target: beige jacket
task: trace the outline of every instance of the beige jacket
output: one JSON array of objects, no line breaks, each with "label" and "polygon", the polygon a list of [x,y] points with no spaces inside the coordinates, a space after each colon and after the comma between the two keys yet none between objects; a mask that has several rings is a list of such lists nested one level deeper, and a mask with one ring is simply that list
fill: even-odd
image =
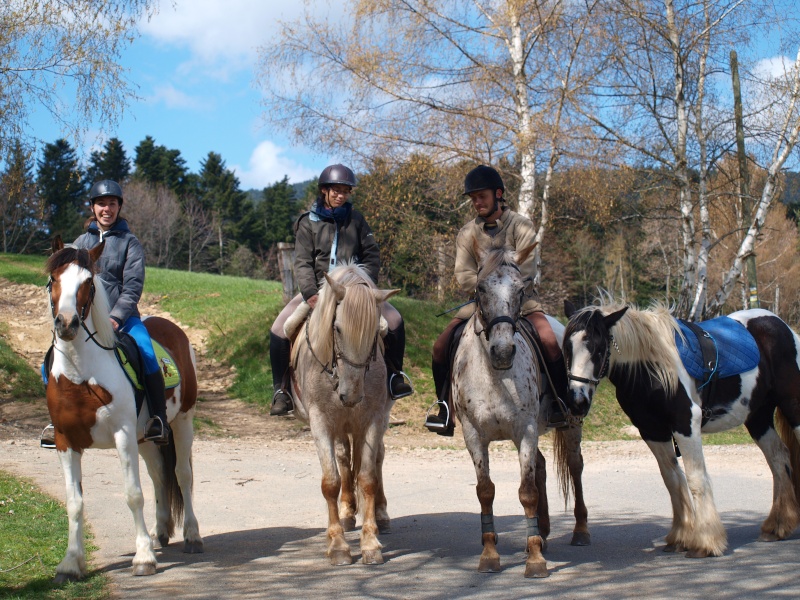
[{"label": "beige jacket", "polygon": [[[535,229],[530,219],[504,207],[502,216],[497,221],[499,229],[494,239],[484,230],[485,219],[478,217],[464,225],[458,234],[456,244],[455,275],[462,292],[469,297],[473,297],[477,282],[478,261],[473,248],[473,240],[477,238],[480,248],[488,247],[495,238],[505,236],[505,244],[515,250],[521,250],[534,243]],[[534,253],[531,253],[526,261],[520,265],[520,270],[524,278],[535,278],[536,268],[534,261]],[[533,298],[529,298],[523,305],[521,313],[526,315],[532,312],[542,310],[541,304]],[[473,314],[475,305],[471,304],[461,307],[455,318],[467,319]]]}]

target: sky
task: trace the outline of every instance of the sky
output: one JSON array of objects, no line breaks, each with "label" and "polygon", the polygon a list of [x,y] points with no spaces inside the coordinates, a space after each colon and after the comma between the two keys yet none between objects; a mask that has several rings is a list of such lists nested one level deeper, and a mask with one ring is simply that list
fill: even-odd
[{"label": "sky", "polygon": [[[123,55],[121,63],[128,70],[128,77],[138,88],[139,100],[131,100],[118,126],[111,130],[90,129],[81,152],[86,156],[111,137],[119,137],[132,160],[135,147],[149,134],[158,144],[180,151],[190,171],[199,172],[202,160],[212,151],[219,153],[239,178],[242,189],[262,189],[288,176],[291,183],[304,181],[318,175],[326,165],[341,160],[316,153],[311,149],[292,145],[286,134],[264,121],[260,104],[261,93],[255,87],[256,50],[278,32],[279,20],[295,19],[304,9],[303,1],[253,0],[162,0],[159,12],[148,21],[142,20],[139,29],[141,35]],[[45,142],[52,142],[63,135],[57,125],[41,113],[33,121],[34,135]]]}]

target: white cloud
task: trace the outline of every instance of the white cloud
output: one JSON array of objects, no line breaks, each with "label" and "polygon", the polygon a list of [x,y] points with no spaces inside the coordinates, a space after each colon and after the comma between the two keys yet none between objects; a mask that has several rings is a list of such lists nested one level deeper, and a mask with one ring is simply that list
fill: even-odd
[{"label": "white cloud", "polygon": [[271,185],[287,176],[292,183],[305,181],[319,175],[316,171],[284,155],[287,150],[268,140],[260,143],[254,150],[249,160],[249,168],[245,169],[237,165],[231,167],[235,172],[240,181],[242,189],[260,189]]},{"label": "white cloud", "polygon": [[794,61],[789,57],[781,55],[759,60],[754,70],[756,74],[767,79],[782,79],[793,69]]},{"label": "white cloud", "polygon": [[163,84],[155,87],[154,94],[148,97],[147,101],[151,103],[163,103],[167,108],[174,109],[205,110],[210,108],[206,103],[179,90],[170,84]]}]

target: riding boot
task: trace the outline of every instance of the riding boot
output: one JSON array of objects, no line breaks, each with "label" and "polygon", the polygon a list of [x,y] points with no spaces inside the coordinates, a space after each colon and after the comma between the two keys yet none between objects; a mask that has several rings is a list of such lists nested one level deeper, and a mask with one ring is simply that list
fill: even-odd
[{"label": "riding boot", "polygon": [[389,330],[384,339],[384,359],[387,370],[387,382],[390,394],[393,399],[397,399],[408,396],[414,392],[410,379],[402,370],[403,366],[405,343],[405,337],[404,324],[401,320],[399,327],[394,330]]},{"label": "riding boot", "polygon": [[[450,398],[450,387],[449,383],[451,356],[454,352],[464,327],[459,327],[464,321],[460,323],[452,323],[441,335],[446,336],[446,340],[438,340],[434,347],[434,351],[432,359],[432,372],[434,380],[437,400],[426,415],[425,426],[431,431],[443,436],[450,437],[454,436],[455,421]],[[438,414],[432,415],[429,411],[438,406]],[[445,346],[439,346],[441,341],[447,342]]]},{"label": "riding boot", "polygon": [[144,438],[145,441],[152,441],[157,445],[165,445],[169,443],[170,430],[166,413],[166,404],[164,380],[160,370],[144,375],[145,392],[151,417],[146,424]]},{"label": "riding boot", "polygon": [[[547,360],[546,365],[550,378],[551,383],[557,396],[551,400],[551,405],[549,414],[548,425],[557,428],[566,426],[566,416],[565,411],[567,408],[565,402],[568,396],[568,381],[565,362],[562,354],[555,360]],[[552,393],[547,395],[552,396]]]},{"label": "riding boot", "polygon": [[286,375],[290,366],[290,341],[270,332],[270,358],[272,370],[273,386],[274,393],[270,413],[271,416],[283,416],[289,414],[293,409],[293,402],[291,397],[286,388],[285,381]]}]

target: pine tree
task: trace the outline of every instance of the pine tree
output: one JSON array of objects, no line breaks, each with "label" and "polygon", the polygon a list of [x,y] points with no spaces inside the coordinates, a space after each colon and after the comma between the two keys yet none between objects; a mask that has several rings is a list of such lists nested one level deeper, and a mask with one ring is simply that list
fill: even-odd
[{"label": "pine tree", "polygon": [[265,233],[263,238],[265,246],[269,247],[279,242],[289,242],[294,240],[293,223],[299,208],[293,187],[289,183],[287,175],[282,180],[264,189],[262,193],[264,199],[258,206],[258,216]]},{"label": "pine tree", "polygon": [[90,165],[87,170],[87,180],[89,184],[99,180],[108,179],[121,183],[129,177],[131,170],[131,162],[126,153],[121,141],[116,138],[110,138],[105,144],[102,152],[95,151],[91,153],[90,161]]},{"label": "pine tree", "polygon": [[75,151],[65,139],[59,139],[54,143],[45,145],[42,158],[38,163],[37,183],[39,190],[39,194],[49,211],[49,232],[51,236],[61,235],[64,240],[72,241],[81,233],[84,219],[87,214],[85,207],[86,188],[84,174],[79,165]]},{"label": "pine tree", "polygon": [[168,188],[180,197],[186,195],[188,173],[185,160],[180,155],[180,151],[175,149],[168,149],[162,145],[157,145],[151,136],[147,136],[135,149],[134,163],[136,168],[134,177],[152,185],[161,184]]},{"label": "pine tree", "polygon": [[38,236],[43,235],[45,227],[44,220],[44,208],[41,200],[37,194],[30,161],[30,156],[19,140],[15,140],[5,163],[8,167],[0,176],[0,227],[2,227],[2,251],[23,253],[31,251],[32,244]]}]

